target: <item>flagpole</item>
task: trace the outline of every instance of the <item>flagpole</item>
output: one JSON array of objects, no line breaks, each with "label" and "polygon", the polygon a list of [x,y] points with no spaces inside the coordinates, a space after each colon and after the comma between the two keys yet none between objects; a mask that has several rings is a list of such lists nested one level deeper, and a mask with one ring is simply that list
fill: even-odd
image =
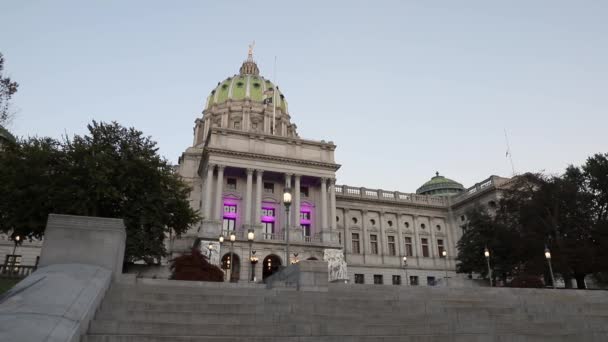
[{"label": "flagpole", "polygon": [[274,84],[273,99],[272,103],[273,107],[273,113],[272,130],[272,134],[275,135],[276,133],[276,128],[275,124],[276,120],[276,95],[277,91],[276,74],[276,65],[277,59],[276,55],[274,59],[273,78],[274,78],[273,82]]},{"label": "flagpole", "polygon": [[506,156],[509,158],[511,167],[512,169],[512,175],[515,176],[515,170],[511,152],[507,132],[505,127],[504,129],[505,139],[507,147],[507,149]]}]

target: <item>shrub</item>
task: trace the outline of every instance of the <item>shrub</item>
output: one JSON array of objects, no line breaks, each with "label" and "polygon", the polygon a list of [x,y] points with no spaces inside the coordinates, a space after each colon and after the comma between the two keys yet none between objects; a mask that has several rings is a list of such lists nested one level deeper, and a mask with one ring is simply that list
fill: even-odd
[{"label": "shrub", "polygon": [[173,259],[170,267],[172,274],[170,279],[179,280],[205,281],[222,282],[224,281],[224,272],[216,266],[209,263],[206,256],[203,255],[200,250],[193,248],[191,253],[182,255]]}]

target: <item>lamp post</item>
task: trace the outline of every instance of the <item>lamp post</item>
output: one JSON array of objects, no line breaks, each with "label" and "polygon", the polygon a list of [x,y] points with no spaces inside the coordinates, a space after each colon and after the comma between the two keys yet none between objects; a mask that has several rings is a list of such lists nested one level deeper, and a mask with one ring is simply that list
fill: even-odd
[{"label": "lamp post", "polygon": [[209,241],[208,248],[208,257],[209,261],[211,261],[211,257],[213,246],[214,245],[210,242]]},{"label": "lamp post", "polygon": [[403,259],[403,267],[405,271],[405,279],[406,285],[410,286],[407,270],[407,256],[403,256],[402,261]]},{"label": "lamp post", "polygon": [[545,249],[544,251],[545,257],[547,260],[549,268],[552,283],[552,287],[555,289],[556,288],[554,275],[553,273],[551,259],[551,255],[550,251],[546,245],[545,244]]},{"label": "lamp post", "polygon": [[486,260],[489,277],[489,283],[491,288],[493,286],[492,281],[492,271],[490,265],[490,260],[489,262],[490,256],[490,252],[486,246],[484,249],[484,255]]},{"label": "lamp post", "polygon": [[[249,229],[248,232],[247,237],[249,244],[249,259],[252,260],[252,246],[254,239],[255,235],[253,229]],[[251,281],[253,277],[253,262],[252,264],[251,274],[250,281]]]},{"label": "lamp post", "polygon": [[283,203],[285,207],[286,213],[286,220],[285,224],[286,234],[286,265],[289,266],[290,264],[290,256],[289,249],[290,245],[289,232],[289,210],[291,203],[292,199],[291,190],[290,188],[286,188],[284,189],[283,198]]},{"label": "lamp post", "polygon": [[14,238],[14,247],[12,255],[12,262],[11,269],[10,273],[15,272],[16,256],[16,254],[15,256],[17,246],[21,238],[18,234]]},{"label": "lamp post", "polygon": [[442,256],[445,260],[445,270],[446,288],[448,285],[448,270],[447,255],[447,251],[444,249],[442,252]]},{"label": "lamp post", "polygon": [[229,282],[232,282],[233,269],[234,265],[233,253],[234,247],[234,243],[236,239],[236,235],[235,235],[234,231],[231,231],[229,237],[231,245],[230,254],[230,266],[229,264],[230,271],[230,275]]},{"label": "lamp post", "polygon": [[220,262],[220,269],[222,265],[221,248],[223,243],[225,239],[223,235],[224,234],[221,234],[218,239],[219,243],[219,247],[218,254],[220,258],[219,264]]},{"label": "lamp post", "polygon": [[251,281],[254,281],[255,283],[255,266],[258,262],[259,259],[258,258],[255,254],[256,254],[256,251],[254,250],[252,251],[251,252],[251,258],[250,256],[251,268],[252,272],[251,273]]}]

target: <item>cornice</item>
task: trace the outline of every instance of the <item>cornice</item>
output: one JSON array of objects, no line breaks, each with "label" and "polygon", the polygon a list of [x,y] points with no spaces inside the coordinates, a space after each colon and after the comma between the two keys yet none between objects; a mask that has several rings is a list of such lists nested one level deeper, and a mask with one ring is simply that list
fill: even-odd
[{"label": "cornice", "polygon": [[245,159],[256,160],[268,160],[297,165],[304,165],[320,167],[334,171],[337,171],[341,166],[340,164],[330,163],[317,162],[313,161],[290,158],[281,157],[262,154],[245,152],[233,151],[215,148],[207,147],[204,149],[210,154],[235,156],[240,157]]}]

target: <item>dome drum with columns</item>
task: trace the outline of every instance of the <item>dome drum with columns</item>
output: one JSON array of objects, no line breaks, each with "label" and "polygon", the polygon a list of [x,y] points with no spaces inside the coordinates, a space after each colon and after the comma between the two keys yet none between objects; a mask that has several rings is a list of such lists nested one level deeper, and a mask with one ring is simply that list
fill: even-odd
[{"label": "dome drum with columns", "polygon": [[207,98],[203,112],[203,117],[195,121],[195,145],[201,144],[205,140],[209,128],[214,127],[224,128],[257,133],[262,133],[288,137],[298,137],[296,125],[291,123],[291,118],[288,112],[288,105],[284,95],[274,83],[259,75],[259,69],[252,56],[251,50],[248,59],[242,63],[239,75],[234,75],[218,83]]}]

